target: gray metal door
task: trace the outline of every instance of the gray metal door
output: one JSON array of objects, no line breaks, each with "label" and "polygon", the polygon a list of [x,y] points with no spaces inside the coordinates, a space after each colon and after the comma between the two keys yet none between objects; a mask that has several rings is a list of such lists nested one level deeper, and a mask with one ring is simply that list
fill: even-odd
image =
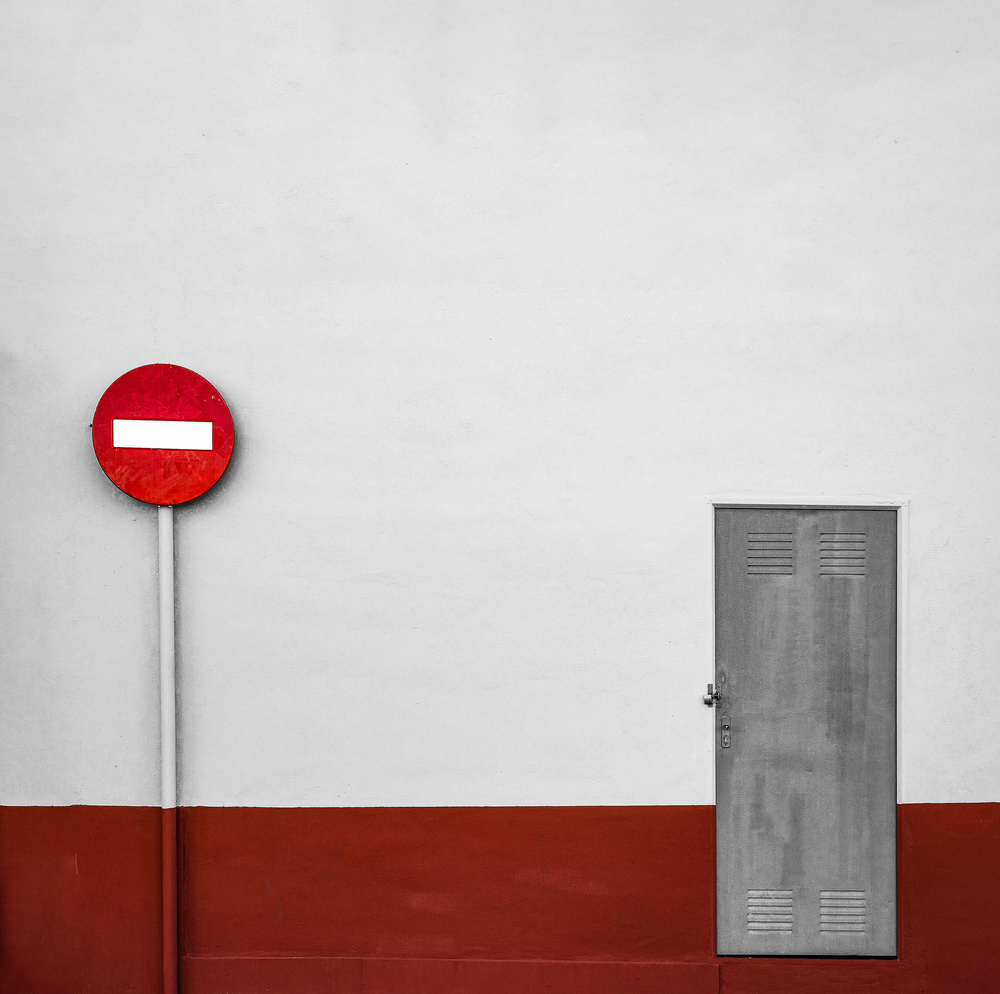
[{"label": "gray metal door", "polygon": [[892,510],[733,508],[716,510],[716,675],[717,867],[717,934],[719,955],[894,956],[896,950],[896,512]]}]

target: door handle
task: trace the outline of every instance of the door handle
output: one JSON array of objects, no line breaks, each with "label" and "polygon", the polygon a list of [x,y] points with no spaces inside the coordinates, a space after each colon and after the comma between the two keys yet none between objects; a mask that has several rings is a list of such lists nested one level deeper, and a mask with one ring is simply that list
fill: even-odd
[{"label": "door handle", "polygon": [[708,686],[708,692],[703,696],[703,700],[706,706],[712,707],[721,702],[721,690],[718,688],[713,688],[713,684],[709,683]]}]

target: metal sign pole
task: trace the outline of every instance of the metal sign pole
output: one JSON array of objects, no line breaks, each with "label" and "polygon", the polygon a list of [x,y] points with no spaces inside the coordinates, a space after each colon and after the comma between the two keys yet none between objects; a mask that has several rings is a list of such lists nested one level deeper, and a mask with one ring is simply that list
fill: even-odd
[{"label": "metal sign pole", "polygon": [[173,506],[158,506],[159,569],[160,687],[162,876],[163,994],[177,994],[178,983],[177,823],[175,638],[174,557]]}]

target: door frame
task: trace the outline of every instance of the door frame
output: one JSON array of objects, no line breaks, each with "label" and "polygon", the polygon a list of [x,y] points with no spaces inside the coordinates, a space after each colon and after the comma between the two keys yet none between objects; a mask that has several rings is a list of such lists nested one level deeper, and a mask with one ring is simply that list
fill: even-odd
[{"label": "door frame", "polygon": [[[897,580],[896,627],[896,805],[901,804],[905,796],[904,729],[902,701],[909,657],[908,616],[908,559],[909,497],[896,495],[856,495],[852,496],[787,494],[737,494],[709,497],[706,517],[708,572],[707,593],[709,604],[708,658],[704,683],[715,683],[716,659],[716,583],[715,510],[727,507],[813,509],[849,508],[858,509],[895,510],[897,514],[896,557]],[[706,741],[709,747],[708,786],[711,806],[716,805],[715,708],[706,709]]]}]

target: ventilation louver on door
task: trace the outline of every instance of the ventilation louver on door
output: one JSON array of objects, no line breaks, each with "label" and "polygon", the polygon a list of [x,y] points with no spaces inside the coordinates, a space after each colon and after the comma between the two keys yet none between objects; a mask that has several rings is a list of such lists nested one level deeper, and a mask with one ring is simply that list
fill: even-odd
[{"label": "ventilation louver on door", "polygon": [[747,905],[747,932],[792,932],[794,923],[793,894],[792,890],[748,890]]},{"label": "ventilation louver on door", "polygon": [[794,573],[794,538],[792,532],[747,532],[747,575],[765,575],[769,574],[790,575]]},{"label": "ventilation louver on door", "polygon": [[826,532],[820,534],[820,575],[846,575],[851,576],[866,575],[866,545],[864,533]]},{"label": "ventilation louver on door", "polygon": [[864,932],[866,928],[866,891],[829,890],[820,892],[820,932]]}]

